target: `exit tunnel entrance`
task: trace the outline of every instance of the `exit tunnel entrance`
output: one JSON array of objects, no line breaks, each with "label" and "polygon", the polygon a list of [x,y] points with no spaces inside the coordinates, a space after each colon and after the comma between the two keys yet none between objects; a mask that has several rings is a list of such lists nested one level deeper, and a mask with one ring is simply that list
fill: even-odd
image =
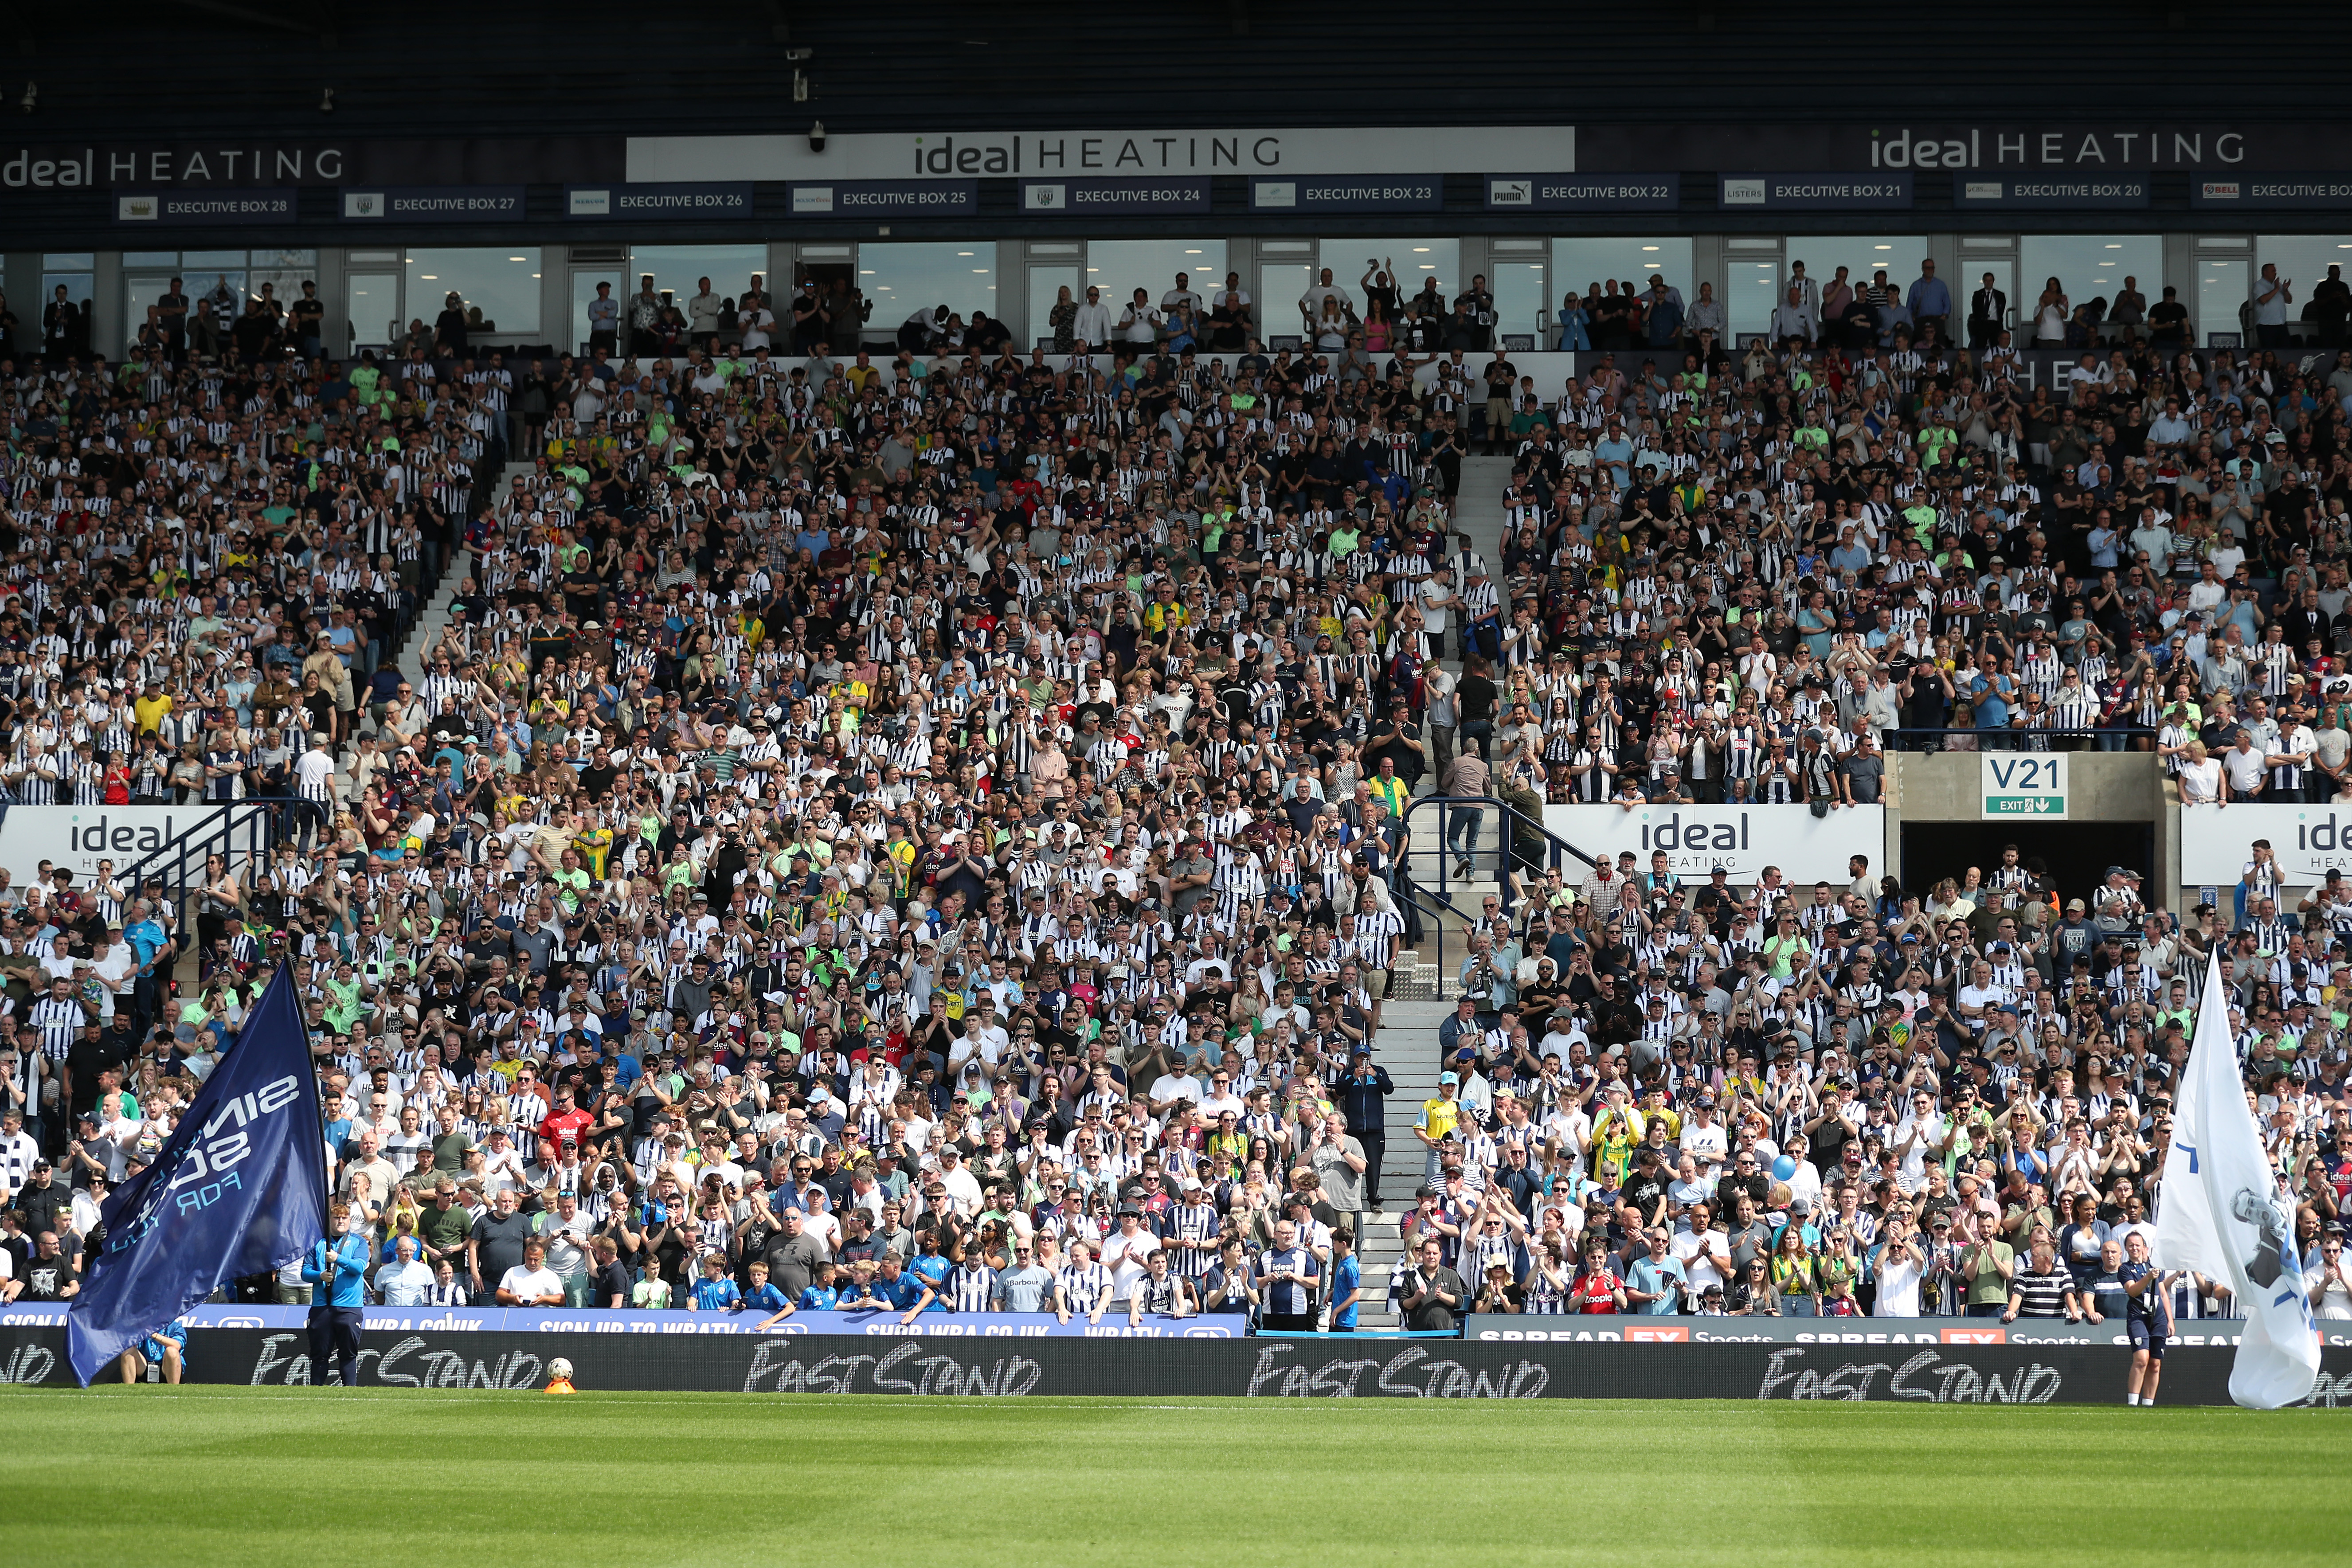
[{"label": "exit tunnel entrance", "polygon": [[2112,865],[2139,872],[2142,896],[2151,906],[2167,904],[2169,893],[2156,879],[2154,826],[2147,822],[2053,822],[2019,821],[1904,823],[1902,827],[1903,880],[1906,889],[1924,894],[1945,876],[1961,881],[1971,866],[1989,875],[2000,863],[2002,847],[2016,844],[2022,862],[2042,861],[2051,874],[2062,901],[2089,893]]}]

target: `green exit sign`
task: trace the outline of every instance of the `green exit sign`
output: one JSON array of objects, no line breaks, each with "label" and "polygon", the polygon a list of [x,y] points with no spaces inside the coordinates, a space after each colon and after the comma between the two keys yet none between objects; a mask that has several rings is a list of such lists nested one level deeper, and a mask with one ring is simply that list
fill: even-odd
[{"label": "green exit sign", "polygon": [[2063,795],[2045,794],[2028,795],[1989,795],[1984,797],[1982,815],[1986,817],[2042,816],[2062,818],[2065,816],[2065,800]]}]

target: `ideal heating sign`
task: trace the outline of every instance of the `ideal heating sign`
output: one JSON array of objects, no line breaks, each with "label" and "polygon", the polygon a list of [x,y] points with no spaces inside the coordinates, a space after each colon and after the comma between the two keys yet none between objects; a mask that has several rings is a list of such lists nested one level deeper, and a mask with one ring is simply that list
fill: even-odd
[{"label": "ideal heating sign", "polygon": [[2066,786],[2066,756],[2063,753],[1985,753],[1980,754],[1980,779],[1983,817],[2063,820],[2067,816]]}]

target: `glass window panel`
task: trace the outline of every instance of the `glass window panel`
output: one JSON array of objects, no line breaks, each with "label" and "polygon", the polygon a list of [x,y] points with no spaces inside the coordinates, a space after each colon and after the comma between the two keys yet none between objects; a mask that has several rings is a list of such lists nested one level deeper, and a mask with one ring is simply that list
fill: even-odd
[{"label": "glass window panel", "polygon": [[181,265],[180,254],[175,251],[126,251],[122,257],[122,265],[126,269],[136,268],[158,269],[175,268]]},{"label": "glass window panel", "polygon": [[1735,259],[1727,264],[1727,314],[1735,344],[1746,334],[1769,334],[1773,310],[1779,300],[1780,262]]},{"label": "glass window panel", "polygon": [[2303,337],[2315,338],[2318,331],[2307,313],[2315,286],[2327,278],[2329,267],[2341,267],[2352,274],[2352,235],[2295,235],[2260,237],[2253,265],[2275,264],[2279,277],[2291,281],[2293,298],[2287,311],[2288,321]]},{"label": "glass window panel", "polygon": [[1116,310],[1130,300],[1135,288],[1144,288],[1155,307],[1176,287],[1175,275],[1184,273],[1192,291],[1211,301],[1226,275],[1226,242],[1222,239],[1089,240],[1086,251],[1086,282],[1102,289],[1102,299]]},{"label": "glass window panel", "polygon": [[653,273],[656,290],[672,292],[682,305],[698,291],[700,278],[709,277],[714,292],[725,298],[738,298],[748,289],[751,276],[767,271],[768,253],[765,244],[683,247],[640,247],[633,248],[626,286],[616,285],[615,297],[635,294],[637,280],[645,274]]},{"label": "glass window panel", "polygon": [[158,266],[133,270],[127,268],[122,278],[124,304],[122,314],[124,342],[121,346],[126,350],[136,343],[140,329],[149,321],[150,314],[162,296],[169,291],[169,283],[177,271]]},{"label": "glass window panel", "polygon": [[248,253],[242,249],[233,250],[190,251],[182,253],[180,265],[192,268],[241,268],[247,265]]},{"label": "glass window panel", "polygon": [[428,329],[445,307],[448,294],[456,293],[470,317],[478,310],[477,331],[509,337],[534,335],[540,331],[541,251],[535,247],[410,247],[405,253],[406,320],[422,321]]},{"label": "glass window panel", "polygon": [[347,351],[384,346],[395,339],[403,329],[400,314],[400,278],[392,273],[349,273],[345,279],[346,294],[345,313]]},{"label": "glass window panel", "polygon": [[1260,295],[1254,308],[1267,346],[1277,337],[1297,338],[1304,334],[1304,319],[1298,304],[1315,278],[1315,268],[1306,262],[1262,262],[1259,268]]},{"label": "glass window panel", "polygon": [[1032,343],[1043,342],[1050,348],[1052,336],[1051,313],[1062,289],[1068,288],[1074,301],[1084,302],[1080,267],[1074,265],[1063,267],[1030,267],[1028,273],[1028,330]]},{"label": "glass window panel", "polygon": [[45,271],[53,271],[67,274],[94,270],[95,262],[94,253],[44,253],[42,261]]},{"label": "glass window panel", "polygon": [[[1950,280],[1959,335],[1965,338],[1971,300],[1989,275],[1992,285],[2009,301],[2003,324],[2013,331],[2019,305],[2015,283],[2015,265],[2010,258],[1963,255],[1958,264],[1958,275]],[[2158,295],[2142,286],[2153,305]]]},{"label": "glass window panel", "polygon": [[44,269],[39,295],[30,310],[20,309],[16,310],[19,320],[18,331],[29,342],[40,342],[43,332],[43,313],[54,298],[57,286],[65,285],[68,300],[79,310],[90,304],[94,279],[93,273]]},{"label": "glass window panel", "polygon": [[316,270],[318,263],[318,251],[311,248],[260,248],[251,252],[251,265],[257,268]]},{"label": "glass window panel", "polygon": [[1540,261],[1495,260],[1491,262],[1490,289],[1495,299],[1498,330],[1501,334],[1535,334],[1541,348],[1541,333],[1546,319],[1546,268]]},{"label": "glass window panel", "polygon": [[2196,293],[2190,327],[2190,342],[2210,345],[2210,333],[2238,334],[2242,332],[2240,309],[2250,300],[2251,265],[2243,257],[2207,257],[2198,258]]},{"label": "glass window panel", "polygon": [[2056,278],[2070,311],[2091,301],[2100,301],[2099,315],[2127,278],[2135,279],[2137,289],[2153,301],[2160,297],[2162,279],[2162,243],[2159,236],[2026,236],[2020,237],[2018,287],[2011,294],[2020,326],[2015,337],[2021,346],[2029,345],[2044,331],[2039,307],[2050,279]]},{"label": "glass window panel", "polygon": [[1789,236],[1784,245],[1791,268],[1798,259],[1804,260],[1808,275],[1824,288],[1834,279],[1837,266],[1847,267],[1849,281],[1856,288],[1872,281],[1875,271],[1884,268],[1891,285],[1906,292],[1921,273],[1920,262],[1927,255],[1926,239],[1916,236]]},{"label": "glass window panel", "polygon": [[860,244],[857,255],[857,286],[874,307],[866,328],[867,337],[895,338],[900,325],[919,310],[929,310],[942,305],[969,322],[975,308],[994,314],[997,303],[996,244],[990,241]]},{"label": "glass window panel", "polygon": [[570,342],[584,349],[590,331],[587,307],[596,297],[598,283],[610,283],[613,287],[613,299],[623,301],[635,289],[625,276],[629,270],[625,265],[614,264],[606,267],[574,268],[571,274],[571,319]]},{"label": "glass window panel", "polygon": [[1663,272],[1670,285],[1682,290],[1686,304],[1696,298],[1692,262],[1692,240],[1686,237],[1579,237],[1553,239],[1551,247],[1550,292],[1555,311],[1569,291],[1583,297],[1604,279],[1634,282],[1638,289],[1647,289],[1647,273]]},{"label": "glass window panel", "polygon": [[1335,283],[1348,291],[1360,315],[1365,304],[1367,258],[1383,270],[1393,262],[1400,300],[1420,294],[1428,279],[1435,279],[1438,293],[1449,302],[1465,280],[1459,270],[1459,239],[1451,238],[1326,238],[1319,242],[1320,266],[1333,270]]}]

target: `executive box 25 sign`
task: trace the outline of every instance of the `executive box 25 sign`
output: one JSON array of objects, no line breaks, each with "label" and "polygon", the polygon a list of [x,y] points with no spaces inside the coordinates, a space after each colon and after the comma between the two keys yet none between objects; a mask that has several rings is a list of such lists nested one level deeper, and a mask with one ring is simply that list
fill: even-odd
[{"label": "executive box 25 sign", "polygon": [[2064,753],[1986,752],[1979,756],[1983,818],[2028,818],[2062,821],[2067,817],[2066,782],[2066,757]]}]

